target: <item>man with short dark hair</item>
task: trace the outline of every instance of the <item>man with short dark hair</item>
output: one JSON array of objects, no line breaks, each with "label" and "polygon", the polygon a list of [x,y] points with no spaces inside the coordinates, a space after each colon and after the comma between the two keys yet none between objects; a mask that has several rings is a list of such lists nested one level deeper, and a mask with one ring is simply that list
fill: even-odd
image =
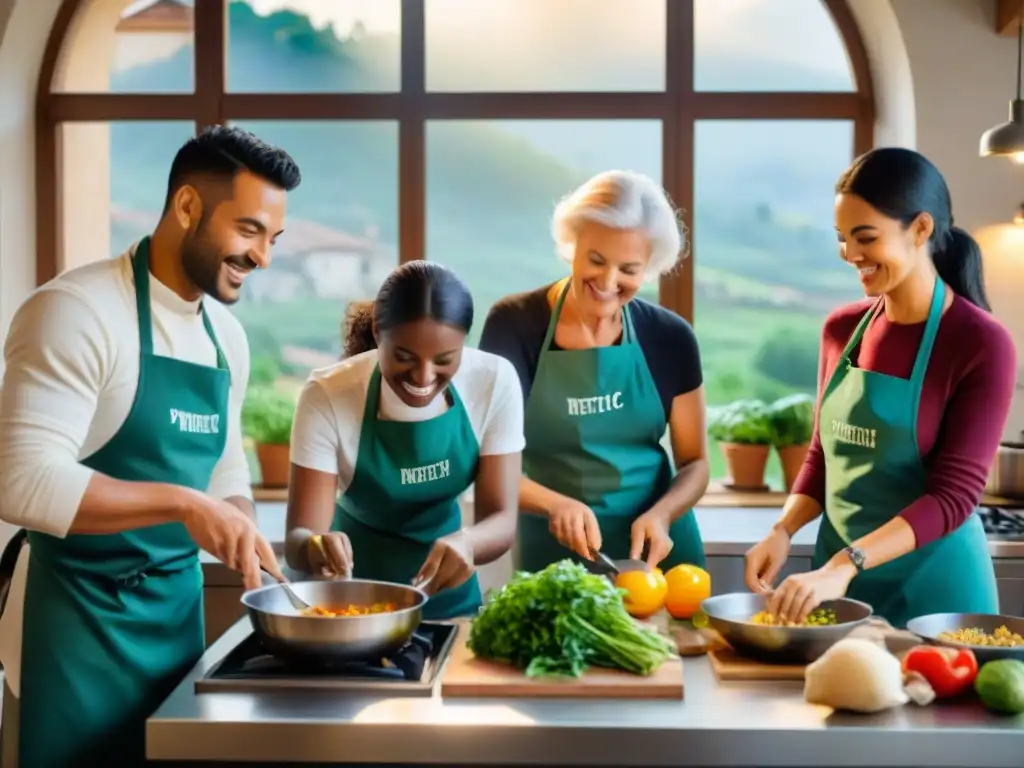
[{"label": "man with short dark hair", "polygon": [[282,579],[274,553],[257,529],[239,420],[249,373],[248,345],[241,325],[223,305],[236,302],[247,274],[270,265],[271,248],[284,227],[286,195],[300,184],[300,171],[289,155],[242,130],[217,126],[204,131],[181,147],[172,164],[165,207],[155,231],[120,256],[73,269],[37,289],[15,313],[7,339],[0,419],[0,518],[28,530],[2,621],[3,658],[9,692],[21,698],[17,721],[8,708],[17,701],[8,694],[4,706],[5,761],[16,733],[22,768],[143,764],[145,721],[204,650],[202,579],[197,550],[204,549],[241,574],[247,588],[259,587],[261,568]]}]

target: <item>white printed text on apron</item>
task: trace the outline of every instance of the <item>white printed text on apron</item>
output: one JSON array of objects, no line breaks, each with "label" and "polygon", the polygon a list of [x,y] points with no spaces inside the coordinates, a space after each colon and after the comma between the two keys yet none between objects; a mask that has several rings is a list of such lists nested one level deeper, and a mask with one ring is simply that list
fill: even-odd
[{"label": "white printed text on apron", "polygon": [[834,438],[839,442],[872,449],[876,448],[876,444],[877,430],[859,427],[852,425],[840,420],[832,420],[831,425]]},{"label": "white printed text on apron", "polygon": [[219,434],[219,414],[200,414],[188,412],[172,408],[169,412],[171,424],[178,426],[180,432],[205,434]]},{"label": "white printed text on apron", "polygon": [[401,468],[401,481],[403,485],[424,483],[446,478],[450,475],[450,463],[448,459],[423,466],[410,468]]},{"label": "white printed text on apron", "polygon": [[616,393],[584,398],[567,398],[569,416],[580,416],[602,414],[624,408],[622,392],[618,391]]}]

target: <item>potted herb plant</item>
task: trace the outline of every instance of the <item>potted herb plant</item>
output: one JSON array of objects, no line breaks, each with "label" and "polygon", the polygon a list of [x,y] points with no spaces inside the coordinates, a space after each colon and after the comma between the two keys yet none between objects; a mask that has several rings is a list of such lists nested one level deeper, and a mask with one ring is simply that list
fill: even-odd
[{"label": "potted herb plant", "polygon": [[262,486],[268,488],[281,488],[287,486],[290,472],[290,439],[296,399],[272,386],[265,385],[250,388],[246,395],[242,411],[242,428],[245,435],[253,441],[260,469]]},{"label": "potted herb plant", "polygon": [[815,399],[809,395],[800,393],[781,398],[768,406],[773,435],[772,441],[781,463],[786,491],[790,491],[806,457],[813,432]]},{"label": "potted herb plant", "polygon": [[772,442],[773,433],[769,407],[762,401],[754,399],[741,399],[725,405],[708,409],[708,435],[716,441],[729,469],[730,476],[725,485],[733,490],[760,491],[768,490],[763,480]]}]

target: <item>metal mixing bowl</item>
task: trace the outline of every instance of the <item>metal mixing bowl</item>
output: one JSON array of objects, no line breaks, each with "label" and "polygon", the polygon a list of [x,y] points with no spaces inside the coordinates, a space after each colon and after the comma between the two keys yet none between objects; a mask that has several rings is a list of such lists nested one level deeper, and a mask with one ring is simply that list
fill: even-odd
[{"label": "metal mixing bowl", "polygon": [[298,597],[311,605],[329,609],[354,605],[371,605],[377,603],[395,603],[397,611],[358,616],[322,617],[302,615],[294,608],[280,584],[266,586],[244,593],[241,600],[247,609],[254,630],[268,651],[281,658],[299,661],[319,661],[330,662],[359,661],[384,657],[405,645],[421,622],[422,608],[429,598],[425,593],[411,586],[370,580],[349,579],[333,581],[310,581],[292,582],[291,587]]},{"label": "metal mixing bowl", "polygon": [[758,625],[750,622],[752,616],[766,607],[766,596],[750,593],[732,593],[713,597],[703,600],[701,609],[708,616],[710,624],[732,647],[739,655],[770,663],[789,664],[805,664],[815,660],[834,644],[871,617],[873,608],[865,603],[847,598],[824,602],[821,607],[835,611],[837,621],[836,625],[791,627]]},{"label": "metal mixing bowl", "polygon": [[922,616],[910,620],[907,625],[907,629],[921,638],[927,643],[955,648],[967,648],[973,652],[979,663],[983,663],[997,659],[1010,658],[1024,661],[1024,646],[1008,647],[969,645],[938,639],[939,634],[966,628],[976,628],[990,634],[998,627],[1005,626],[1011,631],[1024,636],[1024,618],[997,614],[957,613],[943,613]]}]

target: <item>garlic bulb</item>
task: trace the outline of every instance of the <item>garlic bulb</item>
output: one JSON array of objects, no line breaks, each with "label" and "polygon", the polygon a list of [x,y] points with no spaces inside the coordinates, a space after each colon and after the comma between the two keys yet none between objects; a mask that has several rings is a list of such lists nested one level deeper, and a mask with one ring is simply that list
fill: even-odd
[{"label": "garlic bulb", "polygon": [[910,700],[903,687],[903,675],[899,660],[877,644],[869,640],[854,638],[845,638],[835,644],[818,659],[806,667],[804,697],[808,703],[830,706],[835,709],[871,713],[902,705]]}]

